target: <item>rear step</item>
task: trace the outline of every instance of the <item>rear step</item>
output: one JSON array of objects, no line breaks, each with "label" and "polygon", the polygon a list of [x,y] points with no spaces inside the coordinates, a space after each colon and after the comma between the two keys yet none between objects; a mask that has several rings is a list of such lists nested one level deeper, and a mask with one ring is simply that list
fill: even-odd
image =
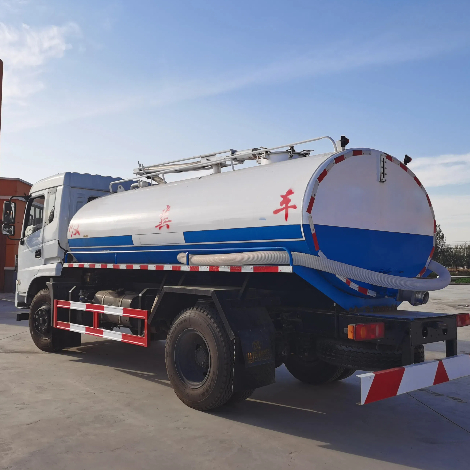
[{"label": "rear step", "polygon": [[417,364],[358,375],[361,381],[361,405],[370,403],[434,385],[441,384],[459,378],[470,375],[470,355],[465,354],[463,355],[449,357],[441,360]]},{"label": "rear step", "polygon": [[[90,335],[123,342],[148,347],[148,311],[144,310],[86,303],[70,301],[54,300],[53,323],[53,327],[56,328]],[[144,321],[143,337],[141,336],[113,331],[99,328],[100,316],[101,313],[112,315],[124,316],[139,319]],[[69,315],[69,322],[59,321],[57,315],[59,307],[61,309],[86,311],[93,313],[93,327],[83,325],[70,322],[70,312]]]}]

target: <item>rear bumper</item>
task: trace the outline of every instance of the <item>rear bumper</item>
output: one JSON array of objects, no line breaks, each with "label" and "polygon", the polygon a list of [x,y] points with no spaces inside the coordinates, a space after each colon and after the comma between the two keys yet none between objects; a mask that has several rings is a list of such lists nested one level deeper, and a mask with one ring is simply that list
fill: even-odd
[{"label": "rear bumper", "polygon": [[375,372],[358,375],[361,381],[361,405],[370,403],[402,394],[453,380],[459,378],[470,375],[470,355],[466,354],[462,355],[450,357],[441,360],[417,364]]}]

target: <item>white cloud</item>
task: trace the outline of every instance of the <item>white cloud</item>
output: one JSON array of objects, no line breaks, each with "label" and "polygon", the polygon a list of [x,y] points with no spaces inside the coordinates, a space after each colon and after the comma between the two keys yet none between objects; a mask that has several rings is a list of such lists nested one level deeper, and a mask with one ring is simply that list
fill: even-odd
[{"label": "white cloud", "polygon": [[42,89],[44,85],[39,78],[42,70],[42,66],[52,59],[57,59],[63,57],[66,50],[72,47],[67,41],[68,36],[79,34],[80,30],[77,24],[71,22],[61,26],[52,25],[39,28],[33,28],[25,24],[19,28],[0,23],[0,57],[4,63],[3,97],[6,101],[13,100],[21,102],[30,95]]},{"label": "white cloud", "polygon": [[375,65],[386,65],[429,58],[456,49],[467,43],[469,38],[456,33],[447,35],[444,42],[442,35],[424,36],[411,43],[396,35],[385,34],[374,37],[370,42],[354,43],[350,40],[338,41],[317,51],[313,51],[291,57],[284,57],[273,63],[260,63],[257,67],[245,68],[240,67],[222,74],[209,70],[203,76],[200,69],[183,77],[162,77],[136,89],[121,89],[118,82],[115,88],[105,90],[101,89],[81,95],[79,90],[74,90],[74,96],[67,99],[67,114],[61,109],[49,109],[45,115],[44,109],[30,110],[27,116],[19,116],[11,122],[10,132],[16,132],[30,128],[46,126],[89,117],[114,113],[129,109],[149,106],[156,107],[228,93],[252,86],[274,83],[281,83],[304,77],[315,77]]},{"label": "white cloud", "polygon": [[414,159],[411,165],[412,170],[418,177],[426,188],[443,186],[447,185],[470,184],[470,153],[461,155],[446,155],[435,157],[424,157]]},{"label": "white cloud", "polygon": [[440,224],[443,231],[446,236],[448,243],[454,243],[466,241],[470,243],[470,195],[439,195],[431,197],[432,202],[435,213],[437,223]]}]

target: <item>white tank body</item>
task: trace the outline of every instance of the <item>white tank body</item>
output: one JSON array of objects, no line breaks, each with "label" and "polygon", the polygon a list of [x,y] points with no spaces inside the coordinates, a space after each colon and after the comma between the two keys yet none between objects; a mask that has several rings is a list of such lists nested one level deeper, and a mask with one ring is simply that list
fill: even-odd
[{"label": "white tank body", "polygon": [[[176,257],[180,252],[203,253],[249,249],[282,249],[324,256],[332,260],[384,273],[407,277],[422,275],[433,251],[435,226],[434,215],[427,193],[413,173],[399,161],[380,151],[367,149],[351,149],[339,153],[313,156],[237,170],[113,194],[88,203],[74,216],[69,227],[69,246],[77,261],[88,263],[178,263]],[[329,283],[342,285],[333,275],[325,275]],[[387,293],[384,289],[376,297],[385,297]]]}]

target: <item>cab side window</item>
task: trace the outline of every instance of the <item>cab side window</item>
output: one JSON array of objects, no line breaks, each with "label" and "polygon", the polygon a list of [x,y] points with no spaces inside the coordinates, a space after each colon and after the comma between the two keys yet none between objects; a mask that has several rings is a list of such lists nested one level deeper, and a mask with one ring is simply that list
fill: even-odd
[{"label": "cab side window", "polygon": [[25,219],[26,221],[24,234],[24,238],[28,237],[39,230],[43,228],[44,208],[44,204],[45,200],[44,196],[39,196],[29,201],[28,207],[28,211]]}]

